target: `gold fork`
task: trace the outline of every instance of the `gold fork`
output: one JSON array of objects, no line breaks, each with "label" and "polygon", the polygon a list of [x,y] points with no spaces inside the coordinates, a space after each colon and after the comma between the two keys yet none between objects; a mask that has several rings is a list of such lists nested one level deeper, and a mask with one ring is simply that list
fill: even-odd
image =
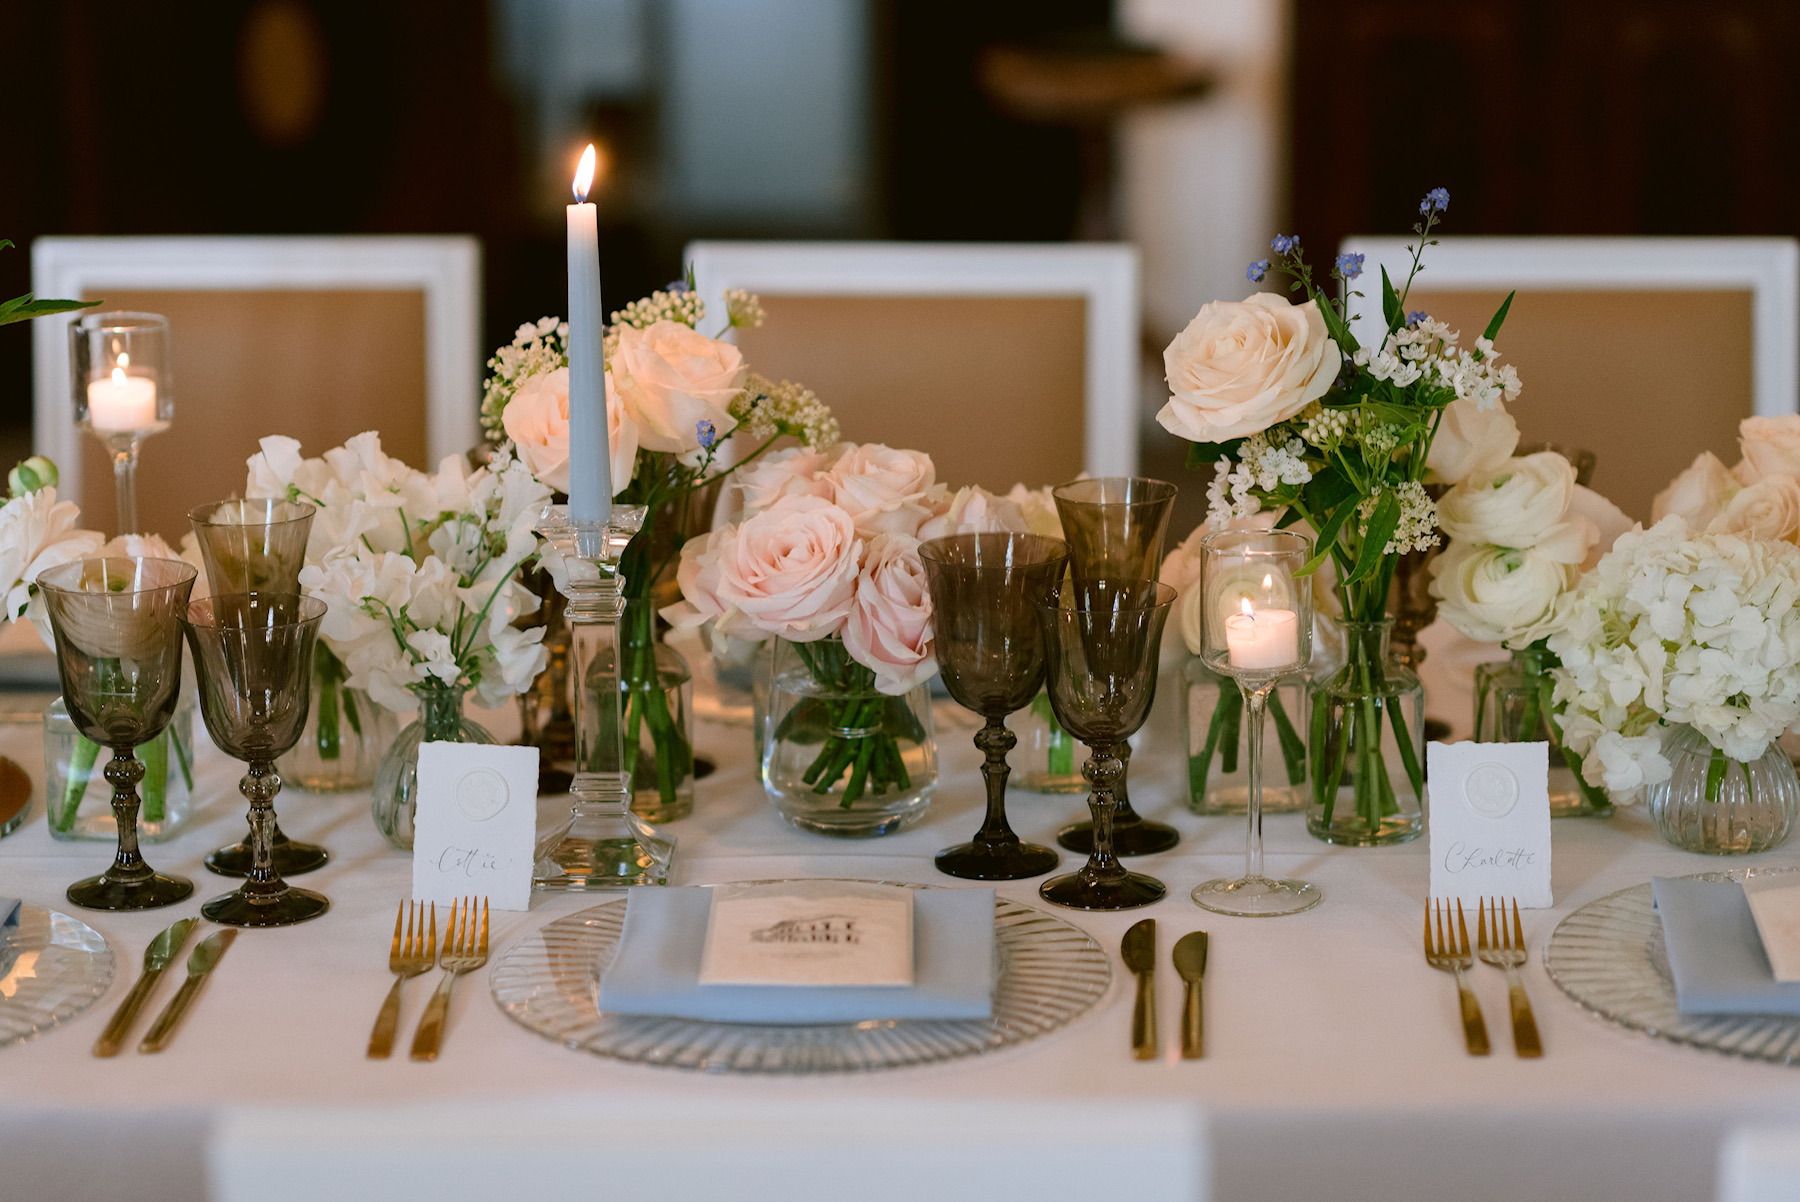
[{"label": "gold fork", "polygon": [[[425,904],[401,902],[399,907],[390,955],[390,970],[396,977],[373,1028],[366,1053],[369,1059],[388,1058],[391,1054],[399,1018],[402,988],[405,980],[423,974],[433,966],[437,955],[435,904],[431,904],[427,929]],[[402,942],[402,921],[405,925],[405,938]]]},{"label": "gold fork", "polygon": [[1540,1058],[1543,1052],[1532,1009],[1517,969],[1525,964],[1527,956],[1516,898],[1512,900],[1512,928],[1508,930],[1505,901],[1497,898],[1492,909],[1494,924],[1494,944],[1490,946],[1487,922],[1489,910],[1484,899],[1478,913],[1478,956],[1484,963],[1504,969],[1508,981],[1512,1026],[1517,1057]]},{"label": "gold fork", "polygon": [[1447,901],[1436,902],[1437,938],[1434,946],[1432,930],[1434,905],[1428,898],[1425,911],[1424,934],[1425,956],[1431,967],[1455,974],[1467,1047],[1470,1055],[1484,1056],[1490,1054],[1490,1045],[1478,1001],[1468,987],[1464,975],[1465,970],[1472,967],[1473,961],[1460,901],[1456,903],[1455,923],[1450,921]]},{"label": "gold fork", "polygon": [[473,917],[476,898],[466,898],[460,903],[461,921],[459,926],[458,903],[453,903],[439,963],[445,974],[421,1018],[410,1053],[411,1059],[431,1061],[437,1058],[448,1013],[451,990],[457,976],[484,966],[488,955],[488,906],[485,898],[480,899],[482,912],[477,940]]}]

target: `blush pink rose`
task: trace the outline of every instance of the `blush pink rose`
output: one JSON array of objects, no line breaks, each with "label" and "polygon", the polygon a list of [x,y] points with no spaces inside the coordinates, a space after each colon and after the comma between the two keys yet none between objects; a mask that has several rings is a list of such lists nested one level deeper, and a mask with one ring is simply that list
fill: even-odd
[{"label": "blush pink rose", "polygon": [[844,644],[851,657],[875,673],[877,689],[886,695],[902,695],[930,678],[936,669],[931,622],[931,602],[923,566],[918,553],[919,540],[904,536],[883,534],[871,539],[856,587],[855,599],[843,631]]},{"label": "blush pink rose", "polygon": [[[935,482],[935,469],[929,456],[922,452],[892,448],[881,444],[847,445],[826,476],[832,487],[832,499],[851,516],[859,531],[868,534],[881,530],[896,532],[892,524],[882,525],[882,516],[909,506],[920,506],[927,500]],[[921,512],[912,530],[930,514]]]},{"label": "blush pink rose", "polygon": [[855,599],[863,545],[847,512],[820,497],[785,497],[740,525],[718,544],[710,571],[703,562],[706,552],[696,555],[696,583],[707,589],[721,614],[716,625],[727,634],[743,637],[745,626],[795,642],[815,641],[840,632]]},{"label": "blush pink rose", "polygon": [[[569,371],[566,367],[532,376],[517,390],[502,412],[502,426],[535,479],[556,491],[567,492],[569,484]],[[616,496],[630,481],[634,472],[638,442],[638,426],[626,413],[610,370],[605,376],[613,490]]]},{"label": "blush pink rose", "polygon": [[748,369],[737,346],[707,337],[683,324],[661,320],[645,329],[622,327],[610,365],[626,410],[638,426],[639,445],[653,451],[682,453],[699,449],[698,423],[708,420],[721,439],[737,425],[727,410],[732,400],[741,392]]},{"label": "blush pink rose", "polygon": [[801,446],[771,453],[734,471],[728,480],[726,504],[730,521],[739,521],[763,511],[781,497],[807,495],[830,499],[832,488],[825,476],[835,461],[836,449],[812,450]]}]

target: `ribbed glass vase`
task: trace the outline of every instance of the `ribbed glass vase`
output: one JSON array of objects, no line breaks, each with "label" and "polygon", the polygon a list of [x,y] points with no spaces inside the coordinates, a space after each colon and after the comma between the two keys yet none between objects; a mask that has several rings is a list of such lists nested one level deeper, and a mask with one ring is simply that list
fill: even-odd
[{"label": "ribbed glass vase", "polygon": [[1800,776],[1786,754],[1773,742],[1755,762],[1731,760],[1691,726],[1673,726],[1664,741],[1663,753],[1673,768],[1671,779],[1646,788],[1646,801],[1652,821],[1662,838],[1682,850],[1718,855],[1750,854],[1776,847],[1786,839],[1800,810]]}]

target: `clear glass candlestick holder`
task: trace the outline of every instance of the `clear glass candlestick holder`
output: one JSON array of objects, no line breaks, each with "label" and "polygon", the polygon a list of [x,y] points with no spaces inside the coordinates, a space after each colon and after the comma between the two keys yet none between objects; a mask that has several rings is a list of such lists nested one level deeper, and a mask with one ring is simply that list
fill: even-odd
[{"label": "clear glass candlestick holder", "polygon": [[135,476],[139,445],[146,437],[169,428],[174,416],[168,320],[157,314],[116,311],[84,315],[70,325],[72,398],[77,426],[92,433],[107,449],[113,460],[116,492],[116,522],[119,533],[138,533]]},{"label": "clear glass candlestick holder", "polygon": [[1297,880],[1272,879],[1264,875],[1262,817],[1263,762],[1262,751],[1267,702],[1277,685],[1308,662],[1312,629],[1311,576],[1305,570],[1313,550],[1312,539],[1295,531],[1227,531],[1207,537],[1201,544],[1200,594],[1203,658],[1212,672],[1235,679],[1242,695],[1248,781],[1246,869],[1242,878],[1209,880],[1192,891],[1193,901],[1210,911],[1237,916],[1277,916],[1301,912],[1317,905],[1323,896],[1316,886]]}]

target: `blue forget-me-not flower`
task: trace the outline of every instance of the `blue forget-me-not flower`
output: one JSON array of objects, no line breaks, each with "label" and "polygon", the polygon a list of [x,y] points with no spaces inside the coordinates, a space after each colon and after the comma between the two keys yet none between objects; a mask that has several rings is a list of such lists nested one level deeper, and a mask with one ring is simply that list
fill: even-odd
[{"label": "blue forget-me-not flower", "polygon": [[1448,208],[1449,200],[1447,189],[1439,187],[1429,191],[1421,202],[1420,213],[1426,215],[1445,212]]},{"label": "blue forget-me-not flower", "polygon": [[1346,280],[1353,280],[1361,275],[1364,269],[1365,253],[1345,253],[1337,256],[1335,263],[1337,272]]},{"label": "blue forget-me-not flower", "polygon": [[1260,259],[1248,265],[1247,278],[1253,282],[1263,282],[1270,265],[1269,260],[1265,259]]},{"label": "blue forget-me-not flower", "polygon": [[699,443],[703,449],[711,450],[717,441],[717,432],[714,423],[709,420],[703,419],[697,423],[696,430]]},{"label": "blue forget-me-not flower", "polygon": [[1286,255],[1298,247],[1299,241],[1298,236],[1281,234],[1276,236],[1271,243],[1272,250],[1281,255]]}]

